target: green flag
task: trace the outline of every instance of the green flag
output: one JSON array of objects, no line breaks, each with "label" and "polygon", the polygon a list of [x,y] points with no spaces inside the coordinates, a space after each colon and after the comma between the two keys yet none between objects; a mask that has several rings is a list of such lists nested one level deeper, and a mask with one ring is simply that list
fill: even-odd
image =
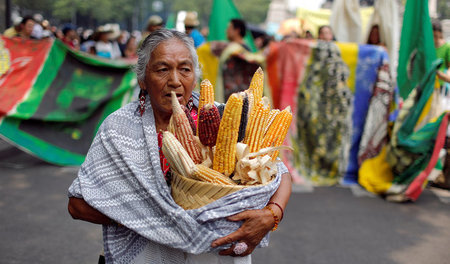
[{"label": "green flag", "polygon": [[[232,0],[214,0],[212,5],[212,9],[209,22],[209,30],[208,41],[227,41],[226,30],[228,26],[229,20],[237,18],[242,18],[238,10],[234,4]],[[244,39],[247,45],[254,51],[256,50],[253,39],[251,34],[248,29]]]},{"label": "green flag", "polygon": [[166,25],[165,27],[169,29],[173,29],[176,28],[176,14],[174,13],[170,13],[167,19]]},{"label": "green flag", "polygon": [[433,40],[432,28],[428,10],[428,1],[414,0],[408,0],[406,4],[401,35],[399,56],[397,81],[399,89],[400,95],[405,100],[411,91],[420,81],[425,75],[428,69],[431,67],[432,63],[436,58],[436,53]]}]

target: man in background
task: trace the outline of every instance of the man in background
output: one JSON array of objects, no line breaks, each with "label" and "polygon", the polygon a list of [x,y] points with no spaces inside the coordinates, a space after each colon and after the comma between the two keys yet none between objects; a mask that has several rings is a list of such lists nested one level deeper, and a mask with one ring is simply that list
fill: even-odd
[{"label": "man in background", "polygon": [[439,21],[434,21],[432,24],[434,43],[436,51],[437,58],[443,59],[443,63],[437,72],[437,75],[440,80],[441,86],[445,82],[450,82],[450,73],[448,69],[450,68],[450,43],[447,43],[443,37],[442,27]]},{"label": "man in background", "polygon": [[226,31],[227,39],[231,42],[237,43],[243,46],[247,51],[251,51],[249,47],[245,44],[244,39],[246,32],[246,22],[241,19],[232,19],[229,23],[229,24]]},{"label": "man in background", "polygon": [[194,41],[194,44],[195,48],[196,48],[205,42],[205,38],[203,36],[197,29],[200,23],[199,23],[196,12],[187,12],[186,15],[184,22],[185,28],[185,33],[191,37]]},{"label": "man in background", "polygon": [[30,39],[32,38],[32,34],[31,36],[35,23],[35,22],[32,16],[24,16],[20,24],[20,31],[15,35],[24,39]]}]

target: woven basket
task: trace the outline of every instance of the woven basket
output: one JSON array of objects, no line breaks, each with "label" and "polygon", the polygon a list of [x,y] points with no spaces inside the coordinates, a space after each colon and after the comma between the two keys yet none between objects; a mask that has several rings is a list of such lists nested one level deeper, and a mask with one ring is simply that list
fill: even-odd
[{"label": "woven basket", "polygon": [[224,196],[250,186],[242,185],[225,185],[217,184],[195,180],[185,177],[172,171],[173,177],[171,185],[172,189],[172,196],[175,202],[179,205],[186,210],[199,208],[212,202]]}]

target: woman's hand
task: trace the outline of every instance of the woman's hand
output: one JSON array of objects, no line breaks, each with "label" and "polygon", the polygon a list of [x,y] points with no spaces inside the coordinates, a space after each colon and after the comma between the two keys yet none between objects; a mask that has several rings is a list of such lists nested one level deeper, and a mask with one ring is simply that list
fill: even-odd
[{"label": "woman's hand", "polygon": [[[234,244],[229,248],[219,252],[220,255],[241,256],[245,256],[251,254],[256,247],[268,232],[274,227],[275,221],[271,212],[266,209],[262,209],[258,210],[248,210],[227,218],[230,221],[244,221],[241,227],[234,232],[224,237],[218,239],[213,242],[211,246],[216,247],[228,244]],[[234,251],[235,243],[244,242],[249,246],[243,253],[238,255]]]},{"label": "woman's hand", "polygon": [[[269,204],[274,214],[268,209],[252,210],[248,210],[226,218],[230,221],[243,221],[241,227],[234,232],[224,237],[215,240],[211,245],[213,248],[224,245],[232,244],[230,248],[223,250],[219,252],[220,255],[241,256],[245,256],[251,254],[256,247],[267,233],[275,226],[275,215],[281,221],[283,215],[283,211],[287,204],[291,193],[291,175],[285,172],[282,176],[280,185],[270,200],[271,203],[276,203],[279,205]],[[235,243],[243,242],[247,245],[247,249],[240,254],[234,253]]]}]

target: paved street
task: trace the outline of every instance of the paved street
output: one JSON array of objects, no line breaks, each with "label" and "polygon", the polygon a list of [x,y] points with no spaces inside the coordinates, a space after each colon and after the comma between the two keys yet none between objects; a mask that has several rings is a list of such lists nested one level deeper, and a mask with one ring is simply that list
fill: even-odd
[{"label": "paved street", "polygon": [[[368,194],[359,188],[335,187],[307,188],[295,185],[295,191],[286,210],[285,217],[278,230],[272,234],[269,248],[259,249],[253,254],[253,263],[294,263],[311,264],[332,263],[341,264],[378,263],[406,263],[410,264],[421,263],[434,264],[449,263],[450,255],[450,205],[447,191],[437,193],[428,188],[416,203],[396,204],[387,202],[380,198]],[[77,168],[55,166],[47,164],[3,143],[0,147],[0,254],[0,263],[95,263],[102,246],[101,227],[93,224],[72,220],[67,211],[67,189],[77,172]]]}]

